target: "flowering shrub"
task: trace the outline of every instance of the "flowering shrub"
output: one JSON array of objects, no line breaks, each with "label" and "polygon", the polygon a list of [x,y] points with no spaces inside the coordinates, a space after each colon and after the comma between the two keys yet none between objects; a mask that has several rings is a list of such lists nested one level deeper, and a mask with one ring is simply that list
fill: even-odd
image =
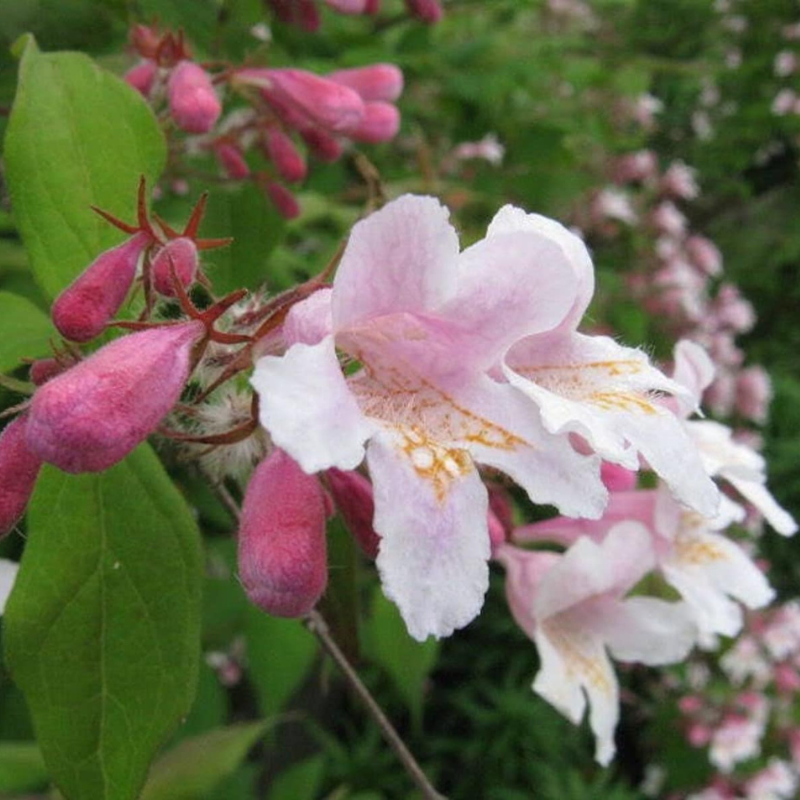
[{"label": "flowering shrub", "polygon": [[[770,348],[747,345],[761,322],[744,289],[726,203],[755,204],[766,151],[748,152],[733,195],[729,178],[715,186],[709,152],[727,108],[728,72],[747,69],[759,21],[793,42],[792,23],[772,7],[754,20],[728,2],[695,13],[702,75],[681,67],[688,52],[646,36],[663,4],[634,4],[624,13],[577,1],[467,8],[435,2],[268,2],[257,8],[198,3],[196,18],[154,0],[131,21],[108,11],[109,36],[92,55],[62,51],[46,27],[13,43],[18,78],[5,125],[3,239],[16,277],[0,279],[0,356],[4,427],[0,436],[0,582],[5,669],[0,686],[0,793],[56,789],[66,798],[211,796],[252,797],[257,776],[271,797],[406,795],[410,780],[424,796],[637,796],[787,798],[797,791],[797,615],[790,559],[774,557],[796,531],[790,481],[769,480],[761,431],[786,384],[767,373]],[[326,691],[317,650],[333,661],[362,707]],[[790,80],[795,71],[788,48],[777,53],[771,78]],[[762,85],[760,114],[777,113]],[[616,70],[618,39],[627,42],[623,68]],[[595,746],[580,738],[584,715]],[[750,131],[731,160],[758,137]]]}]

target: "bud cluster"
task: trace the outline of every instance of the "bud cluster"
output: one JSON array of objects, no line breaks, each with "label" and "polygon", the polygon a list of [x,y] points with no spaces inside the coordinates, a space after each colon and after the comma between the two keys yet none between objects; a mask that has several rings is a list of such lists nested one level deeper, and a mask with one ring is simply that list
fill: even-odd
[{"label": "bud cluster", "polygon": [[[213,77],[203,66],[193,60],[182,34],[160,33],[154,28],[138,25],[132,30],[131,43],[142,60],[125,74],[126,81],[137,90],[159,111],[164,107],[175,126],[195,138],[174,142],[175,154],[212,153],[227,181],[255,181],[282,216],[290,220],[301,212],[289,184],[300,184],[308,175],[305,151],[324,163],[340,159],[347,142],[374,144],[391,140],[399,131],[400,115],[394,103],[403,90],[403,73],[392,64],[378,64],[343,70],[320,76],[302,69],[227,66]],[[222,94],[245,101],[223,116]],[[287,14],[291,3],[279,4]]]}]

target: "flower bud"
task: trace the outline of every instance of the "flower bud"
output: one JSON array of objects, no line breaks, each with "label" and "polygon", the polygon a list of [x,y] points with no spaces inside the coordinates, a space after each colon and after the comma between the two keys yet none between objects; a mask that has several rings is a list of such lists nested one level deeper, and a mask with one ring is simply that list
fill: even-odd
[{"label": "flower bud", "polygon": [[64,371],[65,367],[58,359],[51,357],[34,361],[31,365],[29,371],[29,379],[35,386],[40,386],[55,376]]},{"label": "flower bud", "polygon": [[30,450],[26,438],[27,414],[21,414],[8,425],[0,435],[0,536],[5,535],[14,527],[23,514],[31,495],[42,464],[41,459]]},{"label": "flower bud", "polygon": [[316,477],[307,475],[284,451],[276,450],[253,472],[244,498],[238,540],[238,559],[240,579],[250,600],[268,613],[284,617],[302,616],[312,609],[324,591],[327,581],[326,518],[324,494]]},{"label": "flower bud", "polygon": [[37,456],[67,472],[74,473],[101,471],[120,461],[154,430],[178,400],[189,374],[192,348],[204,336],[205,326],[199,320],[145,330],[114,340],[77,365],[50,380],[36,391],[30,407],[27,434],[28,446]]},{"label": "flower bud", "polygon": [[350,15],[358,15],[367,13],[368,4],[368,0],[324,0],[325,4],[332,9],[340,13]]},{"label": "flower bud", "polygon": [[158,252],[151,264],[151,276],[154,288],[162,295],[170,297],[175,295],[172,273],[173,269],[178,280],[184,288],[188,288],[196,279],[198,264],[198,256],[196,244],[188,237],[180,237],[170,241],[162,248]]},{"label": "flower bud", "polygon": [[122,244],[103,253],[60,294],[53,304],[51,312],[54,325],[66,339],[78,342],[86,342],[99,335],[121,307],[133,283],[139,258],[151,240],[148,234],[140,232]]},{"label": "flower bud", "polygon": [[334,162],[340,158],[342,153],[342,146],[338,140],[326,133],[317,129],[301,129],[299,133],[315,157],[325,163],[330,163]]},{"label": "flower bud", "polygon": [[400,126],[400,114],[396,107],[388,103],[382,102],[367,102],[365,106],[365,113],[364,118],[357,128],[350,133],[350,138],[356,141],[374,144],[390,140],[397,134]]},{"label": "flower bud", "polygon": [[432,24],[437,22],[443,17],[443,10],[438,0],[406,0],[406,5],[410,14],[425,22]]},{"label": "flower bud", "polygon": [[208,75],[198,64],[184,59],[174,69],[169,78],[167,90],[170,112],[177,125],[182,129],[191,133],[205,133],[211,130],[219,118],[221,111],[221,105]]},{"label": "flower bud", "polygon": [[364,101],[380,101],[391,102],[397,100],[403,89],[403,73],[396,65],[385,63],[380,63],[361,67],[340,70],[330,73],[327,78],[356,91]]},{"label": "flower bud", "polygon": [[227,175],[232,179],[241,180],[247,178],[250,174],[250,169],[239,147],[229,142],[217,142],[214,147],[214,151],[218,161]]},{"label": "flower bud", "polygon": [[293,219],[300,215],[300,207],[297,201],[290,191],[282,185],[273,181],[266,183],[266,190],[269,198],[278,211],[281,216],[286,219]]},{"label": "flower bud", "polygon": [[307,171],[305,162],[289,136],[279,129],[273,128],[267,132],[265,143],[267,155],[273,163],[281,178],[289,182],[298,182],[305,179]]},{"label": "flower bud", "polygon": [[374,560],[378,555],[380,540],[373,527],[374,505],[372,485],[369,480],[356,471],[347,471],[331,468],[326,473],[330,490],[337,508],[354,538],[366,556]]},{"label": "flower bud", "polygon": [[310,122],[334,133],[348,133],[359,125],[364,116],[364,105],[358,93],[351,89],[336,82],[303,70],[295,69],[270,69],[264,71],[271,85],[262,90],[268,100],[273,96],[280,102],[289,105],[302,112]]},{"label": "flower bud", "polygon": [[151,90],[157,74],[157,66],[155,62],[150,60],[144,60],[127,71],[124,76],[125,81],[145,97],[149,96]]}]

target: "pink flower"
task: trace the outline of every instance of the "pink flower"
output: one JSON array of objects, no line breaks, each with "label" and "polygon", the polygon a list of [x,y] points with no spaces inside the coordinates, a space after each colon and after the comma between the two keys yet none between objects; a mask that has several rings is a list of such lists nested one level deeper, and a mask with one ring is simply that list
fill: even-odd
[{"label": "pink flower", "polygon": [[439,0],[405,0],[407,8],[410,14],[427,23],[431,24],[439,22],[443,15],[443,10],[440,4]]},{"label": "pink flower", "polygon": [[222,107],[207,73],[198,64],[184,59],[174,69],[170,75],[167,88],[170,112],[177,125],[182,129],[191,133],[206,133],[211,130],[219,118]]},{"label": "pink flower", "polygon": [[28,446],[26,436],[27,414],[22,414],[6,426],[0,435],[0,537],[12,530],[23,514],[33,491],[43,461]]},{"label": "pink flower", "polygon": [[402,72],[396,65],[385,63],[379,63],[361,67],[340,70],[327,74],[327,78],[356,91],[364,101],[372,102],[377,101],[392,102],[398,99],[402,92],[404,81]]},{"label": "pink flower", "polygon": [[116,339],[70,369],[51,379],[36,391],[30,408],[27,429],[27,445],[35,455],[67,472],[75,473],[101,471],[120,461],[154,430],[179,398],[189,374],[192,349],[206,331],[199,320],[170,326],[150,329]]},{"label": "pink flower", "polygon": [[217,158],[224,171],[230,178],[240,180],[247,178],[250,173],[250,168],[246,161],[240,148],[231,142],[221,141],[214,146],[214,151]]},{"label": "pink flower", "polygon": [[517,620],[536,644],[542,664],[532,688],[575,724],[581,722],[588,700],[590,707],[590,724],[597,740],[596,759],[606,765],[614,754],[613,734],[619,715],[618,686],[608,654],[619,660],[640,662],[652,665],[670,663],[684,658],[695,642],[696,630],[684,605],[639,596],[625,600],[624,596],[655,564],[648,531],[636,523],[623,523],[614,527],[600,545],[582,537],[564,554],[526,552],[510,547],[501,548],[497,557],[506,565],[509,599]]},{"label": "pink flower", "polygon": [[787,762],[774,757],[769,760],[768,765],[759,771],[748,780],[745,788],[747,800],[790,800],[797,797],[798,777],[795,772]]},{"label": "pink flower", "polygon": [[157,76],[158,69],[156,63],[151,60],[143,60],[125,73],[124,80],[144,96],[148,97]]},{"label": "pink flower", "polygon": [[306,163],[289,136],[278,128],[270,128],[266,135],[265,143],[267,155],[273,163],[281,178],[288,182],[298,182],[305,179],[307,172]]},{"label": "pink flower", "polygon": [[676,237],[682,237],[685,233],[687,225],[687,219],[677,208],[671,201],[662,201],[651,214],[651,222],[658,231],[664,234]]},{"label": "pink flower", "polygon": [[762,424],[767,420],[770,402],[772,398],[772,385],[768,373],[760,366],[752,366],[740,371],[736,379],[736,408],[739,413],[746,418]]},{"label": "pink flower", "polygon": [[[294,343],[283,357],[266,356],[258,360],[252,382],[260,397],[261,421],[277,445],[287,451],[306,472],[355,468],[366,456],[374,490],[374,529],[381,539],[377,562],[386,594],[398,604],[412,637],[443,636],[466,624],[479,612],[488,582],[489,535],[487,493],[475,466],[478,462],[506,472],[538,503],[553,503],[572,515],[599,515],[606,498],[596,458],[577,455],[565,437],[549,435],[541,426],[532,404],[515,389],[488,376],[514,342],[527,335],[557,327],[575,303],[577,276],[563,238],[568,233],[551,220],[537,230],[505,230],[496,217],[486,238],[461,253],[446,210],[433,198],[404,196],[354,226],[331,290],[293,307],[285,330],[308,335]],[[336,352],[361,365],[357,371],[345,378]],[[297,324],[311,315],[313,324]]]},{"label": "pink flower", "polygon": [[397,135],[400,125],[400,114],[395,106],[385,102],[366,102],[364,106],[364,117],[361,123],[349,134],[351,139],[358,142],[372,143],[373,144],[388,141]]},{"label": "pink flower", "polygon": [[327,515],[324,493],[317,479],[304,473],[292,459],[280,450],[276,450],[255,469],[248,485],[243,504],[238,541],[239,576],[250,600],[269,613],[284,617],[302,616],[312,609],[324,591],[327,583],[326,521]]},{"label": "pink flower", "polygon": [[692,263],[705,274],[709,276],[716,276],[722,273],[722,256],[719,250],[713,242],[707,238],[699,235],[693,235],[686,240],[686,251]]},{"label": "pink flower", "polygon": [[681,161],[674,161],[661,178],[661,190],[666,194],[674,198],[690,200],[696,198],[700,192],[696,180],[696,171]]},{"label": "pink flower", "polygon": [[658,158],[652,150],[643,150],[627,154],[619,158],[614,167],[614,180],[619,183],[647,182],[654,178],[658,170]]},{"label": "pink flower", "polygon": [[198,255],[197,248],[193,240],[187,237],[179,237],[170,241],[160,249],[151,264],[151,276],[154,288],[164,296],[173,297],[176,293],[173,280],[173,271],[178,281],[183,287],[188,289],[196,279],[198,267]]},{"label": "pink flower", "polygon": [[777,77],[787,77],[797,71],[800,66],[797,55],[793,52],[784,50],[776,54],[774,65],[774,72]]},{"label": "pink flower", "polygon": [[761,752],[761,741],[764,734],[764,725],[763,721],[736,714],[730,714],[725,718],[720,726],[714,731],[709,752],[709,761],[722,772],[726,774],[732,771],[736,764],[756,756]]}]

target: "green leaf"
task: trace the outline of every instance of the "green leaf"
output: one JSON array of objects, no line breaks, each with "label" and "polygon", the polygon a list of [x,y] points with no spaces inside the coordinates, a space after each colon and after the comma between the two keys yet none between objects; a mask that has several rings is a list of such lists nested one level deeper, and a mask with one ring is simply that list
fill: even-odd
[{"label": "green leaf", "polygon": [[6,793],[27,792],[40,790],[46,787],[48,783],[48,773],[37,745],[31,742],[1,742],[0,747],[0,793]]},{"label": "green leaf", "polygon": [[41,53],[31,39],[23,52],[18,86],[5,139],[6,173],[17,223],[28,250],[34,275],[47,294],[53,298],[101,252],[120,242],[122,234],[97,216],[89,207],[95,205],[129,221],[134,217],[137,185],[141,174],[147,177],[151,186],[163,168],[166,155],[164,138],[152,113],[140,95],[118,77],[98,67],[89,57],[78,53]]},{"label": "green leaf", "polygon": [[267,796],[268,800],[314,800],[318,797],[322,780],[325,760],[322,755],[317,755],[290,766],[281,772],[272,783]]},{"label": "green leaf", "polygon": [[192,705],[199,661],[201,561],[198,532],[189,511],[150,448],[144,444],[122,462],[103,473],[73,476],[45,466],[29,508],[27,541],[18,578],[4,617],[4,641],[8,668],[29,704],[43,756],[54,781],[69,800],[137,797],[156,749]]},{"label": "green leaf", "polygon": [[262,714],[269,716],[281,711],[306,678],[315,659],[317,649],[315,637],[297,620],[283,619],[270,616],[254,606],[248,606],[245,622],[245,628],[250,676],[256,689]]},{"label": "green leaf", "polygon": [[0,291],[0,373],[8,372],[20,366],[22,357],[37,357],[49,353],[49,340],[56,334],[48,317],[38,308],[27,300],[11,293]]},{"label": "green leaf", "polygon": [[235,771],[253,745],[263,734],[266,728],[266,722],[235,725],[210,732],[184,741],[156,762],[141,796],[141,800],[195,800],[208,794],[227,776]]},{"label": "green leaf", "polygon": [[265,284],[272,289],[267,268],[270,254],[283,237],[285,224],[257,186],[249,184],[235,190],[217,189],[210,194],[207,210],[201,232],[204,237],[234,237],[230,246],[205,252],[203,261],[217,293],[222,294],[244,287],[253,289]]},{"label": "green leaf", "polygon": [[431,637],[421,644],[411,638],[395,605],[385,598],[379,586],[374,591],[371,613],[366,626],[366,639],[369,657],[382,666],[391,679],[410,711],[415,728],[421,727],[425,685],[428,677],[435,666],[440,646],[438,641]]}]

